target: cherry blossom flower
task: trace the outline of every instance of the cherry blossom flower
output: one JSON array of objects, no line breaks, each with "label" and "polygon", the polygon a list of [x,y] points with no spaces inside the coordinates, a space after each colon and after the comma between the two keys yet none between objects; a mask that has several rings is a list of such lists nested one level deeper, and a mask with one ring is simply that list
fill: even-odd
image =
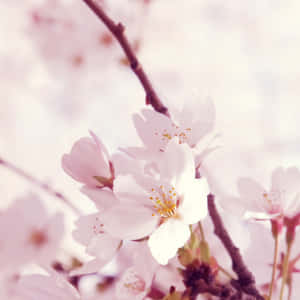
[{"label": "cherry blossom flower", "polygon": [[121,239],[113,237],[107,233],[104,224],[101,220],[102,212],[111,207],[118,204],[118,201],[111,190],[99,189],[84,187],[83,192],[89,195],[94,201],[99,211],[98,213],[90,214],[79,218],[76,223],[76,228],[73,234],[74,239],[86,247],[86,253],[96,258],[89,261],[79,268],[74,270],[73,274],[79,274],[96,272],[111,260],[121,245]]},{"label": "cherry blossom flower", "polygon": [[122,275],[120,279],[116,285],[116,296],[118,300],[122,300],[131,299],[140,300],[144,299],[150,290],[151,285],[156,271],[159,266],[157,262],[153,259],[146,243],[142,242],[143,243],[137,243],[135,251],[133,251],[133,265],[125,270]]},{"label": "cherry blossom flower", "polygon": [[234,210],[239,213],[250,212],[254,218],[263,219],[271,219],[279,216],[292,217],[300,212],[300,188],[299,184],[300,180],[300,172],[297,168],[293,167],[288,168],[278,167],[272,173],[271,185],[269,189],[264,188],[261,184],[250,178],[239,178],[237,185],[240,196],[228,200],[230,207],[235,206]]},{"label": "cherry blossom flower", "polygon": [[181,111],[174,111],[172,115],[175,119],[171,119],[164,115],[148,109],[143,109],[141,114],[134,114],[133,117],[134,124],[138,134],[143,143],[145,148],[133,148],[123,149],[128,153],[138,157],[144,157],[150,154],[154,154],[158,151],[164,151],[164,150],[169,142],[176,137],[180,144],[187,144],[194,149],[196,166],[200,164],[202,159],[208,154],[216,148],[209,146],[208,134],[211,133],[214,127],[215,119],[215,108],[213,103],[209,98],[204,101],[199,101],[199,105],[195,106],[186,104]]},{"label": "cherry blossom flower", "polygon": [[62,166],[65,172],[69,175],[74,179],[91,187],[112,187],[112,183],[114,175],[113,169],[108,152],[106,148],[102,143],[98,137],[92,132],[90,132],[92,137],[85,137],[78,140],[73,146],[70,154],[63,155],[62,162]]},{"label": "cherry blossom flower", "polygon": [[137,175],[135,174],[119,176],[115,179],[114,186],[115,195],[120,199],[120,204],[116,205],[109,209],[102,215],[102,219],[109,233],[113,236],[125,239],[134,240],[143,238],[150,235],[148,244],[152,254],[159,263],[163,264],[167,264],[168,260],[176,254],[178,248],[183,246],[190,235],[189,224],[193,224],[205,217],[207,213],[207,208],[206,197],[208,193],[207,185],[205,179],[199,180],[195,180],[195,165],[192,152],[188,145],[178,143],[178,139],[173,139],[161,154],[157,164],[158,173],[151,176],[144,174]]},{"label": "cherry blossom flower", "polygon": [[117,251],[121,245],[122,241],[118,238],[113,237],[105,231],[105,227],[101,219],[101,214],[98,213],[80,217],[76,223],[76,229],[73,233],[73,238],[86,247],[86,253],[95,258],[83,264],[83,266],[77,269],[72,272],[73,275],[97,272],[110,261],[111,261]]},{"label": "cherry blossom flower", "polygon": [[16,268],[32,261],[46,266],[54,260],[63,237],[64,230],[63,214],[58,213],[50,217],[40,201],[36,196],[30,195],[25,197],[17,199],[4,213],[0,215],[0,243],[1,247],[0,260],[0,267],[3,268],[8,266],[11,268]]}]

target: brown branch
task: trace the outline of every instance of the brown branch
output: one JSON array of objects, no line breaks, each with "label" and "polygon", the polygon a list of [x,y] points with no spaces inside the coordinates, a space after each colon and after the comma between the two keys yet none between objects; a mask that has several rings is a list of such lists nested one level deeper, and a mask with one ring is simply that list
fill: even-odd
[{"label": "brown branch", "polygon": [[122,48],[130,64],[131,69],[135,73],[142,85],[145,91],[146,95],[146,104],[150,104],[154,110],[167,116],[169,116],[168,108],[162,103],[154,89],[150,81],[138,59],[135,54],[125,34],[125,28],[123,24],[119,23],[115,23],[103,10],[99,1],[95,0],[83,0],[87,5],[97,16],[105,25],[117,40]]},{"label": "brown branch", "polygon": [[0,164],[19,176],[36,186],[43,190],[50,195],[60,200],[70,207],[76,215],[80,215],[81,214],[77,208],[61,193],[55,190],[49,185],[37,179],[31,175],[20,168],[9,162],[1,157],[0,158]]},{"label": "brown branch", "polygon": [[208,197],[208,207],[209,213],[214,225],[214,232],[219,238],[223,244],[230,256],[232,261],[232,268],[238,276],[238,280],[231,280],[233,286],[238,289],[242,289],[247,294],[255,296],[255,298],[261,300],[265,299],[259,293],[255,285],[255,280],[253,275],[248,269],[244,262],[239,250],[234,244],[225,228],[221,218],[217,210],[215,203],[215,196],[209,193]]}]

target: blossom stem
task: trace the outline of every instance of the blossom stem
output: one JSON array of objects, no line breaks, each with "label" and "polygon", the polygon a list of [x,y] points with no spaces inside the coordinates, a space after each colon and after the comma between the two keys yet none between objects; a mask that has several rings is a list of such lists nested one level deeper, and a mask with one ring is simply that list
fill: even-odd
[{"label": "blossom stem", "polygon": [[291,280],[288,286],[288,300],[292,300],[292,280]]},{"label": "blossom stem", "polygon": [[154,110],[165,115],[169,117],[170,116],[167,107],[163,105],[152,85],[142,66],[139,61],[135,54],[133,49],[129,42],[127,37],[124,32],[125,32],[125,26],[121,23],[115,23],[103,10],[99,1],[95,0],[83,0],[86,4],[97,16],[105,25],[115,38],[116,38],[124,52],[130,64],[131,69],[135,74],[139,80],[146,94],[146,104],[150,104]]},{"label": "blossom stem", "polygon": [[279,236],[277,233],[274,237],[274,255],[272,271],[271,284],[270,282],[269,293],[268,300],[271,300],[272,296],[273,288],[275,280],[276,271],[277,267],[278,254]]},{"label": "blossom stem", "polygon": [[218,269],[231,280],[234,279],[233,275],[230,274],[227,270],[222,267],[223,266],[218,265]]},{"label": "blossom stem", "polygon": [[63,202],[77,215],[81,214],[79,210],[61,193],[55,190],[49,185],[39,180],[20,168],[13,164],[13,163],[9,162],[1,157],[0,158],[0,165],[1,165],[29,182],[43,190],[50,195]]},{"label": "blossom stem", "polygon": [[290,256],[291,252],[291,248],[293,243],[293,241],[291,241],[287,243],[287,251],[284,257],[283,270],[282,281],[280,293],[280,300],[283,300],[284,290],[288,275],[289,263]]},{"label": "blossom stem", "polygon": [[201,238],[203,241],[206,241],[203,227],[201,221],[198,222],[198,227],[200,232]]}]

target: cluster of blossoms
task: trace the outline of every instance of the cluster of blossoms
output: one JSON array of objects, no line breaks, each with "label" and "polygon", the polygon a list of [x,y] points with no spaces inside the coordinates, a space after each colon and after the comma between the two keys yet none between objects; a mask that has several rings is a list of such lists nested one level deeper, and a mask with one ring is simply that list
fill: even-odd
[{"label": "cluster of blossoms", "polygon": [[[270,188],[265,187],[254,179],[241,177],[237,183],[237,195],[221,190],[214,178],[214,171],[204,166],[208,155],[213,156],[218,147],[214,142],[215,108],[211,100],[207,99],[191,107],[187,103],[180,112],[174,109],[157,111],[145,109],[133,116],[133,121],[143,146],[120,148],[117,153],[111,154],[97,135],[93,132],[75,142],[70,152],[62,156],[62,167],[67,174],[82,185],[80,191],[94,204],[95,212],[88,214],[78,213],[72,234],[73,242],[85,249],[86,258],[72,257],[71,261],[63,257],[62,253],[65,234],[65,219],[62,213],[50,214],[38,196],[30,194],[17,200],[0,214],[0,298],[15,300],[61,300],[65,299],[94,300],[98,299],[135,300],[208,300],[217,299],[232,300],[245,299],[270,300],[297,299],[300,294],[298,285],[300,269],[300,237],[297,233],[300,222],[300,171],[294,167],[278,167],[272,172]],[[37,26],[50,28],[54,35],[57,27],[73,32],[74,24],[65,19],[48,16],[35,12],[32,17]],[[64,52],[58,55],[73,67],[80,67],[85,61],[82,52],[69,54]],[[133,57],[130,65],[136,74],[142,69],[137,60]],[[100,35],[100,41],[106,45],[110,43],[110,36]],[[122,38],[123,31],[119,31],[119,40],[127,45]],[[49,1],[48,5],[56,5],[56,0]],[[47,51],[60,49],[45,47]],[[138,78],[145,79],[145,73]],[[0,157],[0,164],[6,164]],[[61,194],[54,195],[63,199]]]},{"label": "cluster of blossoms", "polygon": [[[144,146],[138,147],[121,148],[119,152],[110,155],[104,144],[93,132],[75,142],[70,152],[62,157],[62,166],[65,172],[82,185],[80,191],[94,203],[96,211],[91,214],[81,214],[75,223],[73,239],[83,246],[89,259],[79,260],[74,258],[72,262],[58,261],[64,233],[63,214],[49,216],[38,197],[30,195],[17,200],[0,216],[1,232],[1,299],[25,300],[38,299],[78,299],[87,300],[98,299],[135,300],[166,299],[183,300],[196,299],[241,299],[264,299],[258,293],[254,294],[243,286],[234,256],[220,236],[221,241],[213,234],[219,230],[212,215],[214,227],[208,215],[207,195],[213,190],[219,200],[219,209],[224,223],[230,230],[231,237],[237,244],[256,277],[258,290],[268,299],[291,299],[292,292],[299,295],[294,283],[297,279],[300,241],[296,234],[300,218],[299,189],[300,171],[295,168],[278,168],[274,170],[270,189],[264,188],[252,178],[242,178],[237,181],[239,196],[230,196],[217,189],[211,175],[202,167],[208,154],[213,155],[216,147],[212,146],[215,111],[212,100],[199,101],[197,109],[186,107],[180,112],[172,112],[172,118],[148,109],[133,116],[134,124]],[[40,267],[38,273],[26,275],[26,269],[33,264]],[[272,250],[272,240],[275,240],[276,254],[273,263],[270,257]],[[203,112],[200,122],[193,111]],[[284,240],[282,236],[285,231],[287,250],[283,248]],[[264,246],[264,251],[254,254],[259,249],[258,244]],[[11,224],[17,217],[18,226]],[[11,233],[7,237],[8,226]]]}]

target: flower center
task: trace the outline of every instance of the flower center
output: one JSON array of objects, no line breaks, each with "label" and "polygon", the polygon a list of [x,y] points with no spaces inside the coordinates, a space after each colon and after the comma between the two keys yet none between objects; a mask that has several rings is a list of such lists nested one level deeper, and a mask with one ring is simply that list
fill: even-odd
[{"label": "flower center", "polygon": [[177,137],[178,137],[179,141],[179,144],[188,143],[191,135],[192,129],[190,128],[182,128],[173,123],[171,128],[167,130],[167,129],[162,130],[164,131],[157,130],[154,134],[160,138],[163,143],[167,144],[172,138]]},{"label": "flower center", "polygon": [[168,218],[176,215],[177,201],[177,195],[176,191],[174,187],[166,188],[162,185],[160,185],[159,189],[152,188],[151,192],[151,196],[148,198],[152,201],[154,210],[153,216],[157,215],[164,218]]},{"label": "flower center", "polygon": [[96,216],[95,219],[95,221],[92,226],[92,229],[95,235],[102,234],[104,233],[104,223],[103,225],[101,221],[100,221],[98,216]]},{"label": "flower center", "polygon": [[46,233],[40,230],[33,230],[30,235],[29,240],[29,242],[33,245],[38,248],[44,245],[48,241],[48,237],[47,237]]},{"label": "flower center", "polygon": [[128,289],[132,294],[137,295],[141,293],[145,290],[145,282],[139,278],[137,277],[136,276],[136,281],[130,283],[126,283],[125,282],[124,287]]},{"label": "flower center", "polygon": [[263,196],[264,203],[267,205],[268,212],[271,213],[280,213],[281,211],[282,196],[283,192],[279,191],[271,191],[270,193],[264,192],[262,196]]}]

